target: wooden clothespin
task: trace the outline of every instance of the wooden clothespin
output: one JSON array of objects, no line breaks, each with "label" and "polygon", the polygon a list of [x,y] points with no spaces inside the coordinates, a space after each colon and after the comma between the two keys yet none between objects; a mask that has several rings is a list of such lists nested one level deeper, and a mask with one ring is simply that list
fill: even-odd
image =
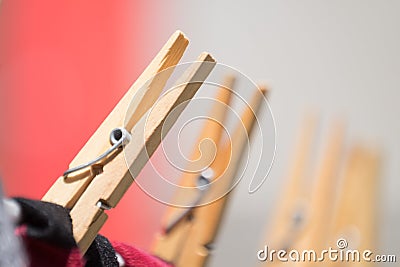
[{"label": "wooden clothespin", "polygon": [[[377,242],[378,218],[377,214],[378,210],[377,202],[378,190],[378,181],[380,170],[381,160],[379,151],[364,145],[358,144],[351,147],[349,156],[346,161],[344,173],[344,178],[339,195],[339,198],[333,225],[333,230],[331,238],[332,246],[336,248],[335,242],[340,239],[344,240],[342,246],[346,246],[342,249],[351,249],[360,251],[369,250],[375,252]],[[365,262],[332,262],[331,265],[336,266],[364,266]]]},{"label": "wooden clothespin", "polygon": [[263,99],[265,88],[256,91],[253,96],[248,107],[243,112],[241,118],[241,124],[236,127],[231,138],[230,142],[221,142],[221,135],[223,128],[214,121],[223,122],[226,115],[226,107],[229,103],[232,91],[233,79],[228,77],[219,91],[217,101],[210,114],[213,119],[206,122],[200,135],[199,141],[195,145],[195,151],[191,159],[197,161],[200,155],[197,148],[201,141],[208,139],[218,146],[218,150],[214,160],[209,164],[208,163],[214,152],[210,147],[202,149],[201,162],[196,163],[197,167],[206,162],[208,168],[200,174],[186,173],[182,176],[180,186],[195,188],[190,193],[177,194],[172,202],[183,203],[179,200],[186,199],[193,204],[186,208],[170,207],[166,215],[163,232],[157,235],[154,244],[153,253],[166,261],[171,262],[177,267],[186,266],[197,267],[204,266],[210,253],[212,244],[215,238],[229,194],[242,153],[255,120],[255,115]]},{"label": "wooden clothespin", "polygon": [[[315,117],[310,115],[305,118],[300,127],[300,132],[293,155],[292,163],[287,174],[287,180],[282,188],[282,192],[278,201],[279,206],[277,206],[268,228],[266,236],[267,243],[271,248],[278,249],[285,249],[289,248],[299,235],[303,229],[309,208],[309,193],[306,179],[313,149],[313,145],[315,138],[316,127],[317,121]],[[269,262],[267,266],[275,264],[273,262]]]},{"label": "wooden clothespin", "polygon": [[334,209],[337,198],[337,191],[340,174],[340,169],[344,153],[344,125],[340,122],[332,123],[328,137],[328,141],[325,146],[321,157],[320,164],[317,168],[316,179],[313,184],[310,199],[310,204],[307,224],[305,226],[303,234],[295,243],[294,246],[301,249],[314,249],[318,251],[326,248],[328,239],[326,236],[327,232],[331,231],[333,216],[332,210]]},{"label": "wooden clothespin", "polygon": [[[316,178],[312,183],[306,180],[307,166],[310,161],[311,151],[311,146],[313,142],[315,127],[315,120],[309,119],[304,125],[297,152],[296,153],[295,162],[287,188],[288,191],[283,194],[288,200],[282,201],[282,205],[277,207],[278,215],[273,223],[270,231],[271,235],[267,237],[270,246],[277,250],[284,250],[288,251],[296,248],[298,251],[311,250],[319,251],[326,248],[328,241],[333,219],[333,210],[336,199],[336,191],[339,174],[341,159],[343,155],[343,148],[344,128],[341,123],[332,124],[327,143],[322,155],[320,165],[317,169]],[[304,266],[309,266],[311,262],[291,262],[287,265]],[[274,266],[284,264],[275,258],[275,261],[266,263],[267,266]],[[312,189],[307,192],[303,186],[307,183],[313,184]]]},{"label": "wooden clothespin", "polygon": [[[80,249],[84,253],[90,245],[107,218],[106,209],[114,208],[160,143],[166,132],[170,129],[182,110],[172,112],[174,108],[181,104],[184,106],[194,95],[215,65],[214,59],[207,53],[202,53],[198,58],[186,71],[177,83],[173,90],[169,91],[156,102],[162,90],[188,45],[188,41],[182,32],[177,31],[170,38],[161,50],[132,86],[69,165],[69,170],[57,180],[43,198],[43,200],[61,205],[71,210],[74,237]],[[167,116],[169,123],[164,123]]]}]

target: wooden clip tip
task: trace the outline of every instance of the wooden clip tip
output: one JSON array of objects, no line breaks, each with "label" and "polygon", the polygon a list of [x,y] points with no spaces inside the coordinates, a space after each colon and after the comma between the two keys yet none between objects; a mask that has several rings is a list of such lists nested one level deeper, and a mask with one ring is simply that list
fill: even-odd
[{"label": "wooden clip tip", "polygon": [[351,152],[353,154],[362,155],[366,156],[370,158],[373,158],[377,160],[382,157],[382,151],[381,147],[377,144],[370,142],[368,143],[360,141],[358,141],[352,145]]},{"label": "wooden clip tip", "polygon": [[202,52],[199,56],[197,60],[198,61],[204,61],[211,62],[215,63],[216,61],[210,53],[206,52]]},{"label": "wooden clip tip", "polygon": [[260,84],[257,86],[259,90],[264,96],[268,96],[269,95],[271,91],[270,87],[269,87],[265,84]]},{"label": "wooden clip tip", "polygon": [[181,37],[187,39],[187,38],[184,32],[180,30],[176,30],[172,35],[172,36]]},{"label": "wooden clip tip", "polygon": [[170,39],[185,40],[183,41],[189,42],[189,40],[186,35],[185,33],[180,30],[176,30],[171,36]]},{"label": "wooden clip tip", "polygon": [[237,81],[237,77],[232,73],[228,74],[226,74],[223,78],[223,87],[225,87],[232,90],[235,85],[236,81]]},{"label": "wooden clip tip", "polygon": [[224,78],[225,83],[234,83],[237,79],[236,75],[232,73],[229,73],[225,75]]},{"label": "wooden clip tip", "polygon": [[268,83],[262,82],[264,83],[258,83],[257,86],[258,90],[260,90],[260,91],[265,97],[269,97],[269,94],[270,96],[272,90],[270,85]]},{"label": "wooden clip tip", "polygon": [[[171,35],[166,44],[164,47],[170,48],[174,46],[181,47],[179,48],[183,51],[186,49],[189,43],[189,40],[183,32],[179,30],[177,30]],[[183,55],[183,52],[182,53]]]}]

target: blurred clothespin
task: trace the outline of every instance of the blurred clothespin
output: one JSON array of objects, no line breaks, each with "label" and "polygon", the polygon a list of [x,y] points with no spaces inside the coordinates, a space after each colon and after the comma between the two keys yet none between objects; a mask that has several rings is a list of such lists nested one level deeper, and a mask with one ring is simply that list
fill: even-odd
[{"label": "blurred clothespin", "polygon": [[[166,83],[183,54],[188,44],[188,40],[182,32],[177,31],[170,38],[161,50],[132,86],[69,165],[69,169],[57,180],[43,198],[43,200],[61,205],[71,210],[74,236],[80,250],[84,253],[90,245],[107,218],[106,210],[115,207],[160,143],[183,109],[173,111],[178,105],[185,106],[200,87],[215,65],[215,61],[209,53],[202,53],[198,58],[186,71],[173,89],[168,91],[157,101]],[[168,116],[168,124],[164,122]]]},{"label": "blurred clothespin", "polygon": [[[357,144],[350,147],[350,152],[345,164],[344,175],[344,179],[341,186],[338,203],[334,217],[333,224],[333,230],[331,238],[332,247],[341,246],[341,249],[348,249],[362,251],[368,250],[374,252],[376,251],[378,226],[378,188],[381,163],[381,155],[377,148],[372,148],[363,144]],[[355,262],[333,262],[328,266],[365,266],[364,262],[353,261]]]},{"label": "blurred clothespin", "polygon": [[210,117],[204,125],[198,140],[194,145],[194,151],[192,155],[189,170],[196,170],[203,168],[203,172],[187,172],[183,174],[179,186],[193,189],[189,191],[178,191],[170,203],[187,203],[186,207],[169,207],[164,220],[163,231],[156,236],[152,252],[159,257],[179,267],[187,266],[196,267],[204,266],[209,255],[220,223],[243,152],[256,117],[257,110],[263,100],[266,89],[262,87],[255,91],[249,104],[242,113],[240,124],[236,126],[229,140],[222,140],[223,125],[230,102],[234,81],[234,77],[227,77],[218,91],[215,103],[210,111]]},{"label": "blurred clothespin", "polygon": [[[266,240],[269,247],[278,250],[283,250],[287,252],[293,249],[300,251],[313,249],[318,252],[328,244],[328,239],[327,234],[332,230],[333,209],[337,198],[336,193],[338,179],[340,172],[340,165],[343,154],[344,127],[341,122],[333,123],[331,126],[327,142],[325,146],[318,166],[312,166],[312,148],[315,141],[316,119],[312,117],[308,117],[302,125],[301,129],[301,133],[296,152],[294,154],[294,164],[289,173],[289,178],[281,197],[280,205],[276,207],[277,210],[269,229]],[[317,170],[314,180],[307,179],[310,165]],[[278,260],[269,259],[267,266],[274,266],[284,264]],[[310,262],[291,262],[286,264],[299,266],[301,265],[308,266]]]},{"label": "blurred clothespin", "polygon": [[[298,138],[293,156],[292,162],[287,175],[287,180],[282,188],[283,192],[279,196],[278,205],[271,220],[267,233],[267,239],[268,245],[276,249],[288,249],[300,234],[306,221],[309,210],[309,196],[306,176],[311,159],[313,143],[315,139],[316,125],[316,118],[313,116],[307,116],[301,124],[300,134]],[[269,265],[274,263],[267,263]]]}]

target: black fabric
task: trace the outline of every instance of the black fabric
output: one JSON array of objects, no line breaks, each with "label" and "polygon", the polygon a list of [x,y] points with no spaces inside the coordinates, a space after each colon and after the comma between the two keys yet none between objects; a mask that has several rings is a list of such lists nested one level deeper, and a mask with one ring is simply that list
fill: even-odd
[{"label": "black fabric", "polygon": [[[73,237],[72,220],[69,214],[69,210],[59,205],[52,203],[42,201],[38,201],[24,198],[13,198],[20,204],[22,216],[20,223],[18,224],[26,226],[26,234],[27,236],[57,247],[70,249],[78,247]],[[98,235],[85,254],[86,263],[85,267],[119,267],[115,251],[111,244],[104,236]]]},{"label": "black fabric", "polygon": [[85,267],[118,267],[119,265],[116,255],[115,251],[108,239],[103,236],[98,235],[93,242],[89,248],[85,255],[86,263]]},{"label": "black fabric", "polygon": [[19,225],[26,225],[27,229],[27,236],[33,238],[38,239],[49,244],[64,248],[70,249],[76,247],[76,243],[73,237],[71,218],[67,209],[59,205],[52,203],[21,198],[14,198],[20,205],[22,213],[22,217]]}]

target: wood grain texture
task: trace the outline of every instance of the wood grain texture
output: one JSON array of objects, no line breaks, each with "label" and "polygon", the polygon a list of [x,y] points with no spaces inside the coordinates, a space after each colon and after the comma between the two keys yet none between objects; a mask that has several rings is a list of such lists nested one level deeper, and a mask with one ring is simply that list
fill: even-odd
[{"label": "wood grain texture", "polygon": [[[211,165],[215,158],[214,152],[219,153],[218,148],[211,145],[218,145],[220,141],[223,129],[220,124],[215,123],[215,121],[223,122],[225,120],[228,107],[231,99],[234,82],[234,77],[227,77],[218,89],[217,96],[209,114],[212,119],[206,120],[197,140],[193,145],[194,149],[190,158],[195,163],[189,163],[188,169],[193,170],[203,168]],[[171,262],[176,260],[180,254],[181,249],[185,243],[189,232],[191,228],[190,225],[186,220],[182,220],[175,228],[167,234],[157,234],[154,242],[153,249],[154,254],[166,260]],[[197,197],[199,192],[195,187],[199,174],[195,172],[186,172],[180,180],[180,186],[184,187],[193,188],[193,190],[185,191],[178,190],[171,201],[171,203],[183,203],[190,202]],[[176,217],[181,215],[186,208],[169,207],[163,219],[163,225],[167,225]],[[205,146],[201,146],[205,140],[209,145]]]},{"label": "wood grain texture", "polygon": [[[133,178],[137,176],[160,143],[165,135],[175,122],[184,108],[200,87],[216,64],[214,60],[208,53],[204,53],[199,56],[196,62],[191,65],[184,74],[176,87],[172,90],[166,92],[154,105],[146,118],[139,121],[132,130],[132,140],[125,148],[123,153],[118,154],[114,159],[104,166],[104,171],[95,178],[88,186],[71,211],[71,215],[73,222],[75,240],[77,241],[82,252],[87,249],[86,244],[90,244],[95,237],[95,231],[90,230],[92,224],[98,220],[104,211],[95,205],[100,201],[110,207],[115,207],[133,181]],[[174,109],[180,106],[179,112]],[[103,224],[103,221],[98,224]]]},{"label": "wood grain texture", "polygon": [[[247,144],[248,138],[255,120],[255,115],[263,98],[261,92],[256,92],[251,100],[249,105],[244,111],[241,117],[241,124],[236,127],[233,133],[231,140],[219,144],[220,147],[217,156],[210,166],[214,171],[215,177],[211,186],[205,197],[210,200],[217,200],[202,206],[196,207],[192,212],[193,220],[182,221],[179,225],[168,234],[159,236],[153,251],[156,255],[173,262],[177,267],[184,266],[204,266],[210,254],[209,245],[211,245],[215,238],[222,219],[224,209],[228,199],[230,188],[234,179],[243,151],[245,144]],[[186,238],[184,243],[179,244],[173,243],[177,235],[181,235],[184,230]],[[218,133],[218,131],[208,134],[214,138],[219,139],[214,133]],[[218,116],[218,113],[212,113]],[[186,180],[182,179],[184,184]],[[174,212],[183,212],[178,210]]]},{"label": "wood grain texture", "polygon": [[[115,128],[120,127],[124,127],[124,117],[133,98],[136,97],[138,102],[144,102],[147,104],[133,106],[129,114],[133,116],[131,122],[137,121],[137,118],[144,114],[149,105],[154,103],[155,99],[149,96],[153,93],[154,97],[158,97],[166,82],[172,72],[168,70],[179,62],[189,42],[182,32],[176,31],[170,38],[153,60],[128,91],[76,156],[69,165],[70,168],[83,164],[97,157],[109,148],[109,134]],[[66,179],[63,177],[58,178],[42,199],[42,200],[55,203],[68,208],[72,208],[80,196],[89,184],[95,175],[90,167],[86,169],[72,174]],[[166,69],[169,69],[155,80],[155,82],[147,82],[158,73]],[[144,106],[143,110],[136,108]],[[130,131],[131,127],[126,129]]]},{"label": "wood grain texture", "polygon": [[[203,206],[198,207],[194,211],[195,220],[193,222],[190,236],[182,250],[182,254],[176,266],[188,266],[199,267],[204,266],[209,258],[211,252],[210,248],[215,240],[217,233],[222,221],[226,205],[232,193],[231,188],[235,180],[245,148],[249,141],[250,135],[256,120],[256,115],[264,98],[266,91],[263,87],[261,94],[258,90],[254,92],[249,102],[249,104],[241,114],[240,123],[235,127],[230,141],[226,141],[222,146],[222,150],[221,157],[210,167],[214,169],[216,174],[216,178],[210,189],[207,193],[206,199],[213,200],[216,196],[220,197],[217,200]],[[226,155],[232,155],[228,158]]]}]

